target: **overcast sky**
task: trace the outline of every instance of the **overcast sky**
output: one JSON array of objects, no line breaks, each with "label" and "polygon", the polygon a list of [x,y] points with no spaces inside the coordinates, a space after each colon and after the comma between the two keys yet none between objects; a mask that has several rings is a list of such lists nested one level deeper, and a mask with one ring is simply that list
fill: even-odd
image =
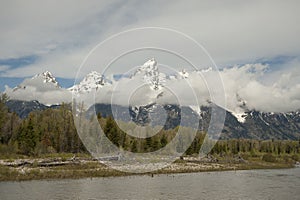
[{"label": "overcast sky", "polygon": [[[158,1],[141,1],[137,0],[127,1],[122,0],[98,1],[11,1],[7,0],[0,3],[0,82],[2,91],[6,84],[12,87],[25,77],[29,77],[47,70],[51,71],[60,80],[63,86],[71,83],[74,79],[81,63],[90,51],[98,44],[114,34],[133,28],[148,27],[162,27],[176,30],[186,34],[193,38],[205,48],[220,68],[230,68],[235,65],[254,64],[259,63],[268,64],[268,68],[263,77],[257,76],[266,86],[270,85],[291,90],[293,86],[296,93],[299,88],[300,72],[299,60],[300,52],[300,16],[299,11],[300,1],[264,1],[260,0],[246,1]],[[112,73],[121,73],[121,69],[116,68]],[[149,58],[140,58],[141,61]],[[136,38],[144,37],[140,35]]]}]

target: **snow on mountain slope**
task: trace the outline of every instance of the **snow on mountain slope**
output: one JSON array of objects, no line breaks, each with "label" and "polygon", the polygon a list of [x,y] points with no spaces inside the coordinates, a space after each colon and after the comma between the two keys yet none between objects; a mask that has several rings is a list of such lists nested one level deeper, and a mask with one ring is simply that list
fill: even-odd
[{"label": "snow on mountain slope", "polygon": [[63,102],[71,102],[71,93],[67,90],[61,87],[54,77],[48,70],[44,72],[36,75],[31,78],[24,79],[24,81],[14,88],[9,88],[11,87],[6,86],[5,93],[12,99],[18,100],[29,101],[37,100],[43,104],[48,105],[59,104]]},{"label": "snow on mountain slope", "polygon": [[189,77],[189,73],[184,69],[183,70],[179,72],[179,75],[183,78],[188,78]]},{"label": "snow on mountain slope", "polygon": [[244,100],[237,94],[234,96],[236,97],[237,105],[231,110],[230,111],[232,115],[236,117],[237,120],[241,123],[245,123],[246,119],[247,115],[248,117],[247,111],[249,111],[248,107],[247,109],[247,104],[245,100]]},{"label": "snow on mountain slope", "polygon": [[243,112],[244,111],[237,112],[231,111],[231,114],[236,117],[236,118],[240,123],[244,123],[246,121],[247,113]]},{"label": "snow on mountain slope", "polygon": [[20,84],[14,88],[13,89],[14,92],[20,90],[26,90],[26,88],[30,87],[34,87],[38,90],[52,89],[61,88],[61,87],[54,77],[49,71],[45,71],[45,72],[38,74],[31,78],[26,79]]},{"label": "snow on mountain slope", "polygon": [[62,88],[61,87],[58,82],[57,82],[55,77],[50,73],[52,72],[46,71],[40,74],[35,75],[32,79],[39,79],[43,81],[43,83],[50,83],[54,85],[56,87]]},{"label": "snow on mountain slope", "polygon": [[159,72],[157,61],[153,58],[144,63],[141,67],[139,67],[131,77],[131,79],[135,78],[142,77],[144,82],[148,84],[152,90],[161,90],[163,86],[166,81],[166,75],[163,73]]},{"label": "snow on mountain slope", "polygon": [[84,77],[84,78],[80,83],[69,88],[68,90],[72,92],[79,93],[87,93],[92,91],[93,90],[97,90],[107,84],[110,84],[105,80],[104,76],[99,73],[95,71],[92,71]]},{"label": "snow on mountain slope", "polygon": [[198,106],[189,106],[194,112],[200,116],[201,116],[201,114],[202,112],[200,107]]},{"label": "snow on mountain slope", "polygon": [[[72,101],[72,92],[79,95],[88,106],[97,103],[104,103],[108,104],[113,103],[117,105],[125,106],[129,103],[130,106],[144,106],[155,103],[160,105],[169,104],[178,104],[189,107],[197,113],[199,112],[197,103],[202,106],[210,106],[206,103],[211,101],[210,91],[207,87],[205,80],[214,80],[215,76],[220,74],[224,82],[226,106],[220,106],[230,112],[239,122],[243,123],[247,120],[247,116],[251,117],[250,110],[258,110],[264,112],[283,112],[282,109],[276,110],[271,109],[267,106],[273,103],[269,100],[266,105],[269,109],[263,110],[256,107],[256,102],[260,102],[263,100],[257,101],[251,94],[253,89],[258,87],[259,83],[256,79],[256,73],[258,69],[265,69],[260,65],[248,65],[224,69],[217,73],[211,68],[209,68],[198,71],[190,69],[186,66],[182,71],[168,74],[163,67],[165,67],[152,58],[140,66],[131,74],[126,74],[121,76],[116,80],[112,78],[105,78],[114,76],[103,75],[95,71],[90,72],[79,84],[67,89],[62,88],[51,73],[47,71],[25,80],[15,88],[9,88],[7,85],[5,92],[13,99],[29,101],[36,100],[47,105],[55,104]],[[262,97],[268,92],[267,87],[263,87],[260,91]],[[281,90],[271,91],[281,94]],[[287,98],[285,102],[291,102]],[[285,109],[289,111],[294,111],[291,109]],[[262,120],[266,119],[263,115]],[[260,75],[263,72],[258,71]],[[274,95],[273,99],[277,98]],[[197,102],[195,100],[197,96]]]}]

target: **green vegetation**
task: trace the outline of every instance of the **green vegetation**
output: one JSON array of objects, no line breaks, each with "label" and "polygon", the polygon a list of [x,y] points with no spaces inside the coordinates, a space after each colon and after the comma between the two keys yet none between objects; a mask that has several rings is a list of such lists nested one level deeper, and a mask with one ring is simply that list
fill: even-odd
[{"label": "green vegetation", "polygon": [[[42,111],[35,111],[29,114],[28,118],[21,119],[14,113],[10,113],[5,105],[8,98],[4,93],[0,98],[0,158],[8,158],[12,156],[29,156],[40,157],[45,154],[62,153],[88,153],[78,135],[74,124],[71,106],[70,104],[62,104],[59,109],[49,109]],[[271,140],[266,141],[243,139],[219,140],[210,153],[216,155],[234,155],[243,153],[247,153],[254,157],[265,153],[264,160],[269,161],[275,161],[271,156],[288,155],[292,155],[294,160],[299,160],[300,146],[300,141],[293,141]],[[159,128],[157,134],[151,137],[145,138],[136,138],[122,131],[112,117],[104,118],[99,114],[97,115],[99,123],[107,137],[117,146],[125,150],[135,152],[151,152],[160,149],[168,144],[177,134],[179,127],[172,130],[166,130]],[[198,153],[205,138],[205,133],[198,131],[190,146],[185,153],[187,155],[193,155]],[[176,148],[178,152],[182,152],[183,150],[181,145],[182,141],[186,141],[189,137],[181,136],[181,140]],[[118,122],[126,125],[130,129],[131,123]],[[181,128],[188,134],[190,128]]]},{"label": "green vegetation", "polygon": [[[9,112],[4,103],[9,99],[4,93],[0,98],[0,160],[11,161],[12,163],[16,159],[45,159],[51,158],[70,162],[62,166],[45,167],[41,167],[36,163],[30,164],[26,173],[24,173],[17,167],[6,166],[0,164],[0,180],[25,180],[45,178],[70,178],[114,176],[125,175],[125,173],[109,169],[98,162],[93,161],[77,134],[73,119],[71,104],[63,104],[57,109],[49,109],[42,111],[31,112],[27,118],[21,119],[14,113]],[[210,153],[209,157],[205,161],[193,160],[179,160],[174,163],[175,168],[165,168],[154,173],[167,173],[190,172],[224,170],[243,169],[278,168],[291,167],[296,161],[300,162],[300,141],[280,140],[268,140],[232,139],[218,141]],[[144,139],[131,136],[122,131],[112,117],[103,118],[99,113],[97,118],[106,136],[117,146],[131,152],[153,152],[167,145],[177,134],[179,127],[171,130],[160,129],[156,135]],[[206,136],[204,132],[198,131],[190,146],[184,153],[185,158],[196,158]],[[176,147],[177,152],[183,152],[182,142],[188,139],[190,129],[185,127],[181,127],[185,134],[180,139],[179,143]],[[88,161],[79,164],[70,161],[74,155],[78,158]],[[131,129],[132,124],[118,121]],[[190,167],[191,162],[197,166]],[[209,163],[210,167],[202,164]]]},{"label": "green vegetation", "polygon": [[[38,156],[42,156],[43,154],[56,153],[87,153],[79,137],[78,136],[74,125],[72,113],[70,109],[72,107],[68,104],[62,104],[59,109],[49,109],[42,111],[37,111],[30,113],[28,117],[24,119],[20,119],[15,113],[9,113],[7,109],[0,109],[0,116],[5,120],[0,120],[0,157],[4,158],[8,158],[13,155]],[[4,107],[4,101],[1,97],[0,107]]]}]

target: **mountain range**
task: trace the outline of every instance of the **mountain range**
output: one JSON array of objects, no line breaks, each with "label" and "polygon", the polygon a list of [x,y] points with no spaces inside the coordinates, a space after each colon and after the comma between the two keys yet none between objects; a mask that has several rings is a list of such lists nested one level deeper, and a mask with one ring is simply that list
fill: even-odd
[{"label": "mountain range", "polygon": [[[184,94],[186,98],[181,106],[176,98],[189,89],[182,86],[187,81],[193,82],[193,77],[199,73],[205,74],[213,70],[209,68],[202,71],[189,71],[184,69],[178,73],[168,74],[160,72],[159,65],[155,59],[150,59],[142,65],[137,67],[131,74],[127,74],[116,80],[103,75],[95,71],[88,74],[77,84],[69,88],[62,88],[53,75],[47,71],[25,80],[20,84],[14,88],[6,88],[6,92],[11,99],[6,103],[10,110],[17,113],[20,117],[24,118],[32,111],[58,107],[61,102],[71,102],[72,96],[85,102],[85,109],[91,112],[95,111],[105,117],[113,114],[118,120],[127,121],[132,121],[141,126],[150,125],[160,125],[167,129],[174,128],[184,121],[183,126],[195,126],[195,124],[191,124],[187,116],[200,119],[197,126],[201,130],[207,130],[211,117],[212,106],[216,106],[226,112],[225,124],[221,135],[221,139],[236,138],[275,139],[289,139],[296,140],[300,138],[300,114],[299,110],[288,112],[264,112],[253,109],[249,109],[246,102],[237,93],[234,97],[237,103],[236,106],[227,108],[218,106],[211,102],[206,98],[202,98],[199,106],[193,104],[189,104],[189,95]],[[168,88],[173,86],[179,90],[179,95],[174,95]]]}]

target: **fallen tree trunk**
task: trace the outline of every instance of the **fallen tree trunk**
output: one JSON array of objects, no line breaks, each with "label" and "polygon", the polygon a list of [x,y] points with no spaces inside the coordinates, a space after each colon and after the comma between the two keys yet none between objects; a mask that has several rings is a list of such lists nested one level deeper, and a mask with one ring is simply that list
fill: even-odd
[{"label": "fallen tree trunk", "polygon": [[80,164],[82,161],[78,159],[73,159],[62,161],[64,160],[58,159],[17,159],[19,160],[9,161],[0,160],[0,165],[12,167],[32,166],[41,167],[45,167],[58,166],[74,164]]}]

